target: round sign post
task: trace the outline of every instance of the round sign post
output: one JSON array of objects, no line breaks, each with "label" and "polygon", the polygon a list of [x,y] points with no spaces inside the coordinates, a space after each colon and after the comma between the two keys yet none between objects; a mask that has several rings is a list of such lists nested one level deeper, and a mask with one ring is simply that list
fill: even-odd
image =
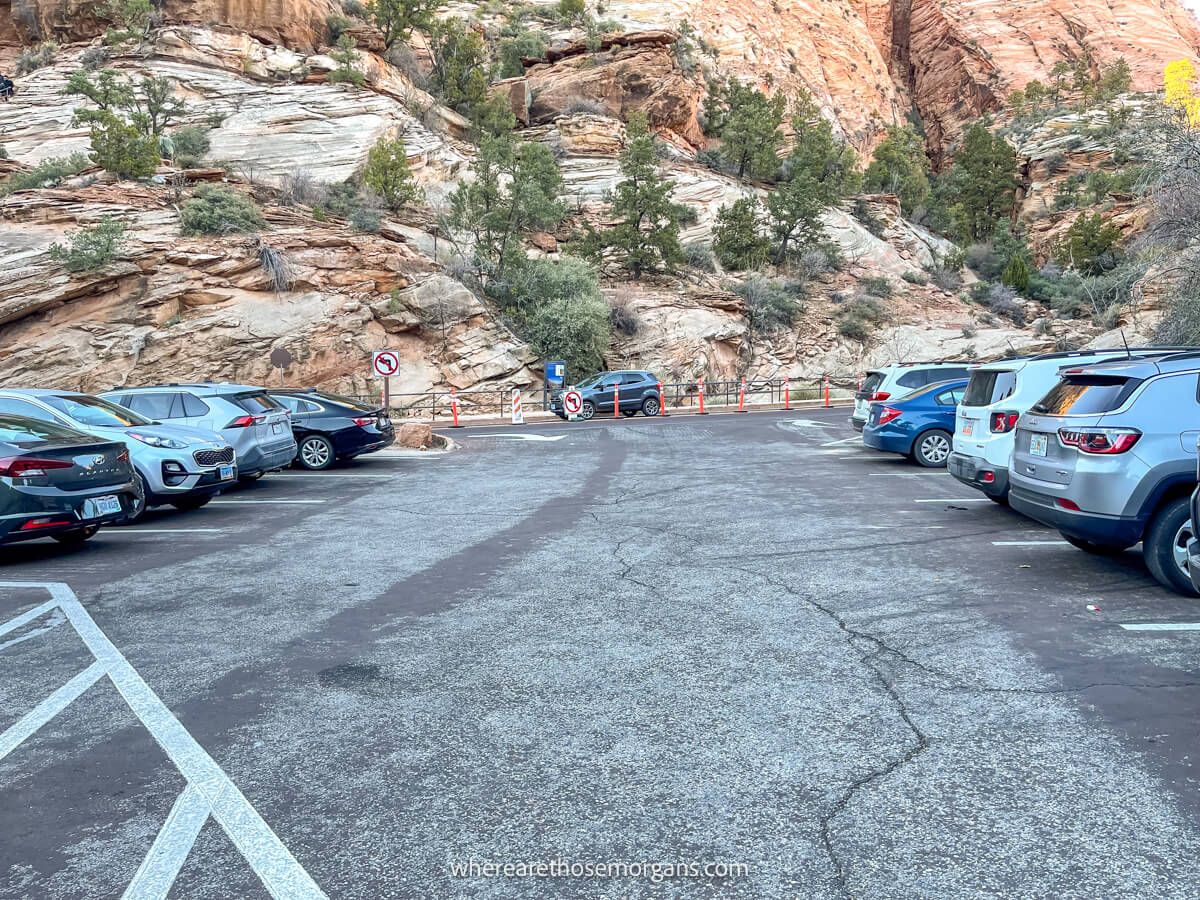
[{"label": "round sign post", "polygon": [[564,410],[567,416],[568,421],[575,421],[579,419],[582,409],[582,395],[573,385],[564,392],[562,399]]}]

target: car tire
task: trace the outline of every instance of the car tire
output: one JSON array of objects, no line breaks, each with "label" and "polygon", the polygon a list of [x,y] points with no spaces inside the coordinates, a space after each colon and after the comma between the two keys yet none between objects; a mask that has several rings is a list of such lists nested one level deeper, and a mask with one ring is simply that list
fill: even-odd
[{"label": "car tire", "polygon": [[659,415],[661,410],[658,397],[649,397],[644,399],[641,408],[642,413],[648,417],[655,417]]},{"label": "car tire", "polygon": [[992,502],[1005,507],[1009,507],[1010,505],[1007,493],[999,496],[993,495],[986,495]]},{"label": "car tire", "polygon": [[92,525],[52,535],[53,539],[61,544],[70,546],[82,544],[95,535],[99,531],[100,525]]},{"label": "car tire", "polygon": [[596,411],[593,402],[589,400],[583,400],[579,416],[584,420],[589,420],[593,418]]},{"label": "car tire", "polygon": [[1148,569],[1159,583],[1184,596],[1200,596],[1190,579],[1187,567],[1187,542],[1192,538],[1193,532],[1190,520],[1190,499],[1181,497],[1168,502],[1155,514],[1143,539],[1143,555]]},{"label": "car tire", "polygon": [[135,477],[141,489],[141,498],[140,503],[136,501],[124,518],[117,522],[118,525],[131,525],[135,524],[143,519],[149,507],[148,498],[149,491],[144,478],[139,472],[135,472]]},{"label": "car tire", "polygon": [[919,435],[913,445],[912,457],[921,466],[931,468],[945,468],[952,448],[952,436],[946,431],[939,429],[931,429]]},{"label": "car tire", "polygon": [[1113,545],[1094,542],[1067,535],[1061,535],[1069,544],[1076,548],[1092,555],[1108,557],[1117,556],[1129,548],[1123,545]]},{"label": "car tire", "polygon": [[181,511],[191,511],[201,508],[209,503],[215,495],[210,493],[202,495],[183,498],[171,502],[171,506]]},{"label": "car tire", "polygon": [[324,470],[332,466],[336,459],[336,453],[332,443],[326,438],[320,435],[308,435],[302,439],[297,449],[296,459],[301,468],[312,471]]}]

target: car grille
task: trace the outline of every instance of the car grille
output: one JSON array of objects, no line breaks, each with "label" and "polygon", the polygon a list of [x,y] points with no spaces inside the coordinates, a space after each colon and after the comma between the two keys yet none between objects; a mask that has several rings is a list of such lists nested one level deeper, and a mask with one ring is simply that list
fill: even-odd
[{"label": "car grille", "polygon": [[200,450],[193,453],[194,459],[198,466],[206,467],[232,463],[234,459],[234,451],[232,447],[227,447],[220,450]]}]

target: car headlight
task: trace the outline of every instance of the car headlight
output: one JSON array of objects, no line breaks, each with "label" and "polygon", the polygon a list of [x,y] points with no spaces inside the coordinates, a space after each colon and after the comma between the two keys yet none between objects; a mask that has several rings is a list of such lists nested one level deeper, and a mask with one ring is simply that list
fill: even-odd
[{"label": "car headlight", "polygon": [[164,449],[181,450],[185,449],[189,446],[186,442],[172,438],[153,435],[135,432],[128,432],[129,436],[151,446]]}]

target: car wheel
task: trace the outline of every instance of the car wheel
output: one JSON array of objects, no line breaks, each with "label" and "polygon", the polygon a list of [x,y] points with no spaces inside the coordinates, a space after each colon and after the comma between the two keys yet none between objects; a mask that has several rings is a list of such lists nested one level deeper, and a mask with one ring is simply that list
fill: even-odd
[{"label": "car wheel", "polygon": [[1064,539],[1074,547],[1090,554],[1100,556],[1116,556],[1124,552],[1129,547],[1121,545],[1102,544],[1066,535],[1062,535]]},{"label": "car wheel", "polygon": [[77,529],[52,535],[53,539],[61,544],[68,545],[78,545],[83,543],[95,535],[99,531],[100,525],[92,525]]},{"label": "car wheel", "polygon": [[584,400],[581,407],[580,416],[583,420],[589,420],[593,418],[595,414],[595,407],[592,401],[588,400]]},{"label": "car wheel", "polygon": [[213,499],[214,495],[210,493],[202,495],[188,497],[173,501],[169,504],[180,511],[189,511],[199,509],[206,505]]},{"label": "car wheel", "polygon": [[913,457],[917,463],[925,467],[934,468],[945,467],[951,451],[951,436],[948,432],[938,429],[934,429],[925,432],[919,436],[914,446]]},{"label": "car wheel", "polygon": [[1188,568],[1187,543],[1193,536],[1188,498],[1177,498],[1164,505],[1153,518],[1143,540],[1143,555],[1149,571],[1161,584],[1185,596],[1200,596],[1191,581]]},{"label": "car wheel", "polygon": [[660,411],[660,404],[657,397],[648,397],[643,402],[641,409],[644,415],[648,417],[654,417],[659,415]]},{"label": "car wheel", "polygon": [[144,517],[148,507],[148,489],[145,481],[140,473],[135,472],[135,476],[140,488],[140,495],[133,498],[130,510],[117,524],[122,525],[131,525],[136,523]]},{"label": "car wheel", "polygon": [[302,468],[309,470],[321,470],[329,468],[334,462],[336,457],[333,445],[328,439],[319,435],[309,435],[300,442],[296,458]]}]

